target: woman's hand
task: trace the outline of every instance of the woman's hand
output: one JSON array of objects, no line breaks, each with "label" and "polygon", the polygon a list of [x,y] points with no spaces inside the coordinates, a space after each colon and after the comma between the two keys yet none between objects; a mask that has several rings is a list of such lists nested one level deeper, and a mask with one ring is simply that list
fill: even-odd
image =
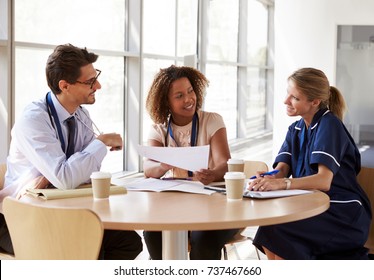
[{"label": "woman's hand", "polygon": [[208,169],[202,169],[198,171],[195,171],[194,173],[194,177],[203,184],[206,185],[207,185],[215,181],[215,175],[213,171]]},{"label": "woman's hand", "polygon": [[275,179],[275,177],[273,176],[266,176],[264,177],[259,177],[250,182],[248,187],[247,189],[251,191],[266,191],[279,190],[283,190],[287,187],[283,178],[279,179]]}]

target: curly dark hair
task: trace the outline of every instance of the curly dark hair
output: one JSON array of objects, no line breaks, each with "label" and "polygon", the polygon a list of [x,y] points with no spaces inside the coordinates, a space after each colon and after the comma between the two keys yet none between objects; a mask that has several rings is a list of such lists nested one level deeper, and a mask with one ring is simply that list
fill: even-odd
[{"label": "curly dark hair", "polygon": [[168,120],[170,113],[168,99],[168,95],[171,84],[178,79],[186,77],[189,80],[196,95],[197,102],[196,106],[196,110],[199,110],[202,106],[205,88],[209,85],[209,81],[207,79],[201,72],[196,69],[191,67],[170,65],[170,67],[162,69],[156,74],[147,96],[146,103],[146,108],[152,120],[158,124],[166,124]]},{"label": "curly dark hair", "polygon": [[98,55],[88,52],[86,48],[82,49],[74,46],[70,44],[66,44],[57,46],[49,57],[47,61],[46,68],[46,76],[48,85],[54,94],[58,94],[62,92],[59,87],[59,81],[64,80],[71,84],[75,83],[81,74],[80,68],[89,64],[96,62]]}]

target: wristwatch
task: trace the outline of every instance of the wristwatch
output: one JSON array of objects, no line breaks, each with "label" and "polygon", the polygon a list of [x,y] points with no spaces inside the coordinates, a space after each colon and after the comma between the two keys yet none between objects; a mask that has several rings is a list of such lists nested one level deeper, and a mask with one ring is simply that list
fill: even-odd
[{"label": "wristwatch", "polygon": [[285,178],[284,181],[286,185],[286,190],[289,190],[291,187],[291,180],[289,178]]}]

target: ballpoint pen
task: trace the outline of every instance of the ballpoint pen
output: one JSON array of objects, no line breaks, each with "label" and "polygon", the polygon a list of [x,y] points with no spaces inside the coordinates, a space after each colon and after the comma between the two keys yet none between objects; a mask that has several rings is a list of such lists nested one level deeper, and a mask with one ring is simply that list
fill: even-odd
[{"label": "ballpoint pen", "polygon": [[[263,177],[267,175],[274,175],[278,173],[280,171],[278,170],[273,170],[271,171],[260,174],[262,175],[259,176]],[[258,176],[255,175],[251,177],[250,178],[250,179],[254,179]]]},{"label": "ballpoint pen", "polygon": [[221,187],[208,186],[204,186],[204,189],[211,190],[221,193],[227,192],[226,191],[226,189]]}]

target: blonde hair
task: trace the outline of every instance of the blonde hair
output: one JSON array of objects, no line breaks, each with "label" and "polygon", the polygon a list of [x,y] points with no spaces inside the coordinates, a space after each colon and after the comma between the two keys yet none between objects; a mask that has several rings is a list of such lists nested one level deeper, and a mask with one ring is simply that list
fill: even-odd
[{"label": "blonde hair", "polygon": [[293,81],[297,89],[307,96],[308,100],[320,99],[321,101],[319,108],[327,108],[342,121],[346,110],[346,104],[343,96],[339,90],[335,87],[330,85],[328,80],[325,74],[320,70],[313,68],[302,68],[295,71],[294,73],[290,75],[288,79]]}]

